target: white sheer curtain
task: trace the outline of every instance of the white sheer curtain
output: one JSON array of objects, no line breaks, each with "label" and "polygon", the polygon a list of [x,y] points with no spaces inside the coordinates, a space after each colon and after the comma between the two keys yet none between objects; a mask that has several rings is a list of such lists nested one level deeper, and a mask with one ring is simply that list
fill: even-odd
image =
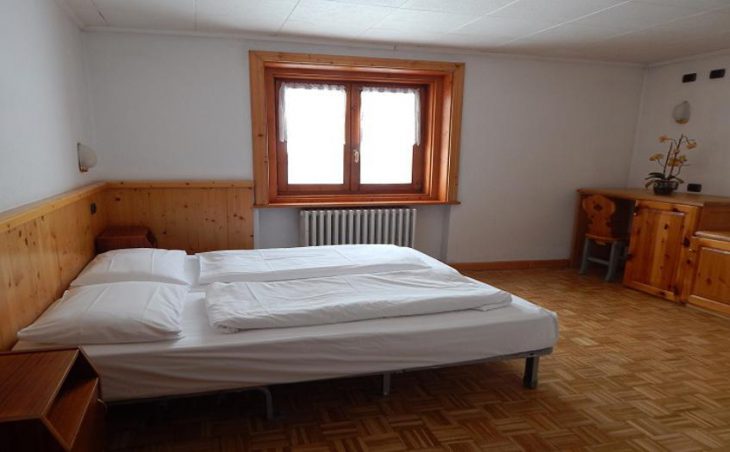
[{"label": "white sheer curtain", "polygon": [[[337,106],[332,104],[342,100],[342,108],[346,108],[346,86],[340,85],[317,83],[291,82],[284,82],[280,84],[278,100],[278,132],[280,141],[287,141],[287,95],[290,103],[300,100],[304,101],[307,97],[312,98],[321,94],[322,100],[330,106]],[[316,102],[310,106],[315,110],[317,106]]]},{"label": "white sheer curtain", "polygon": [[345,123],[347,98],[345,86],[320,83],[301,83],[285,82],[280,85],[278,112],[278,139],[287,143],[288,171],[288,184],[342,184],[344,180],[344,165],[343,148],[345,141]]},{"label": "white sheer curtain", "polygon": [[[420,90],[417,88],[409,88],[368,86],[362,88],[362,93],[380,93],[378,97],[383,107],[381,110],[384,114],[390,108],[397,106],[399,114],[405,114],[408,119],[413,118],[412,122],[413,130],[414,144],[419,145],[421,137],[421,119]],[[369,112],[361,112],[361,127],[366,120],[363,115]],[[413,115],[408,114],[412,104]]]},{"label": "white sheer curtain", "polygon": [[420,118],[420,90],[416,88],[378,87],[364,87],[361,92],[360,145],[360,182],[366,184],[408,184],[412,182],[413,160],[413,146],[420,144],[421,131]]}]

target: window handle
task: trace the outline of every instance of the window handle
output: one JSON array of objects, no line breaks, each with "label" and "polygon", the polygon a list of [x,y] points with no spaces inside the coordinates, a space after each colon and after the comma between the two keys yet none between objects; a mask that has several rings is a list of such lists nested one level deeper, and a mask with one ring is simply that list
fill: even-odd
[{"label": "window handle", "polygon": [[360,153],[358,149],[353,149],[353,155],[354,163],[359,163],[360,159]]}]

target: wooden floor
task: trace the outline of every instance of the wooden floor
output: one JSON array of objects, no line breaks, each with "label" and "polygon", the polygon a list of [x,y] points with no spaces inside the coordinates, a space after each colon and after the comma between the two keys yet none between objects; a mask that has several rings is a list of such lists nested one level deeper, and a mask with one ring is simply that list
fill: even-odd
[{"label": "wooden floor", "polygon": [[730,450],[730,319],[673,304],[601,280],[598,276],[579,277],[573,270],[530,270],[476,273],[472,275],[557,312],[560,318],[560,340],[554,354],[542,359],[540,387],[535,391],[521,388],[522,362],[500,362],[394,375],[392,396],[385,398],[379,395],[379,379],[372,377],[282,386],[272,389],[282,417],[270,422],[260,417],[261,396],[251,393],[178,400],[164,404],[149,404],[113,407],[108,416],[108,449],[113,450],[187,451],[280,451],[527,450],[661,451]]}]

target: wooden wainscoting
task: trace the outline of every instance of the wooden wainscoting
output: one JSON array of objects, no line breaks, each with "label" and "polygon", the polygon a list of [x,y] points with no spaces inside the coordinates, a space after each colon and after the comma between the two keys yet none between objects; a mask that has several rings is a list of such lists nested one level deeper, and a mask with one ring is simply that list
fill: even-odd
[{"label": "wooden wainscoting", "polygon": [[155,235],[161,248],[185,250],[190,253],[226,249],[253,249],[253,184],[247,181],[165,181],[137,181],[133,182],[109,182],[105,194],[105,201],[110,225],[143,225],[149,227]]},{"label": "wooden wainscoting", "polygon": [[[203,181],[173,182],[147,181],[142,182],[100,182],[0,214],[0,349],[9,349],[16,341],[17,331],[34,321],[51,303],[59,297],[81,270],[94,256],[94,238],[109,225],[146,225],[157,235],[160,247],[196,252],[222,249],[253,248],[253,207],[252,183],[248,181]],[[92,203],[96,210],[92,215]]]},{"label": "wooden wainscoting", "polygon": [[[102,199],[106,183],[97,183],[61,195],[0,214],[0,326],[0,349],[8,349],[15,343],[17,331],[32,322],[55,300],[61,295],[71,281],[94,256],[94,238],[106,226],[107,218]],[[91,213],[91,204],[96,204],[96,214]]]}]

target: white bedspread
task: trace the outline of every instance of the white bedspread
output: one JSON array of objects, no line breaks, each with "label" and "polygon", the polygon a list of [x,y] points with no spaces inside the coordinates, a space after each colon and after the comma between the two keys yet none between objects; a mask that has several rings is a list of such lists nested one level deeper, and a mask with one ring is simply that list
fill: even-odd
[{"label": "white bedspread", "polygon": [[198,254],[200,265],[199,284],[209,284],[215,282],[262,282],[384,272],[430,268],[430,265],[420,252],[409,248],[392,245],[338,245],[332,246],[251,250],[233,250],[209,252]]},{"label": "white bedspread", "polygon": [[301,280],[260,283],[214,283],[206,290],[206,305],[211,326],[222,331],[231,332],[243,330],[329,324],[383,318],[430,314],[473,309],[486,310],[504,306],[510,303],[511,297],[509,293],[463,276],[455,272],[435,270],[412,270],[396,272],[360,275],[349,275]]},{"label": "white bedspread", "polygon": [[[183,311],[183,335],[177,340],[143,343],[87,345],[82,346],[101,375],[103,400],[112,401],[200,393],[238,388],[253,387],[436,366],[484,359],[553,347],[558,337],[557,315],[513,295],[511,303],[505,307],[484,312],[475,310],[314,326],[251,330],[234,334],[222,334],[209,326],[203,292],[191,291]],[[24,350],[55,347],[21,340],[13,350]]]}]

